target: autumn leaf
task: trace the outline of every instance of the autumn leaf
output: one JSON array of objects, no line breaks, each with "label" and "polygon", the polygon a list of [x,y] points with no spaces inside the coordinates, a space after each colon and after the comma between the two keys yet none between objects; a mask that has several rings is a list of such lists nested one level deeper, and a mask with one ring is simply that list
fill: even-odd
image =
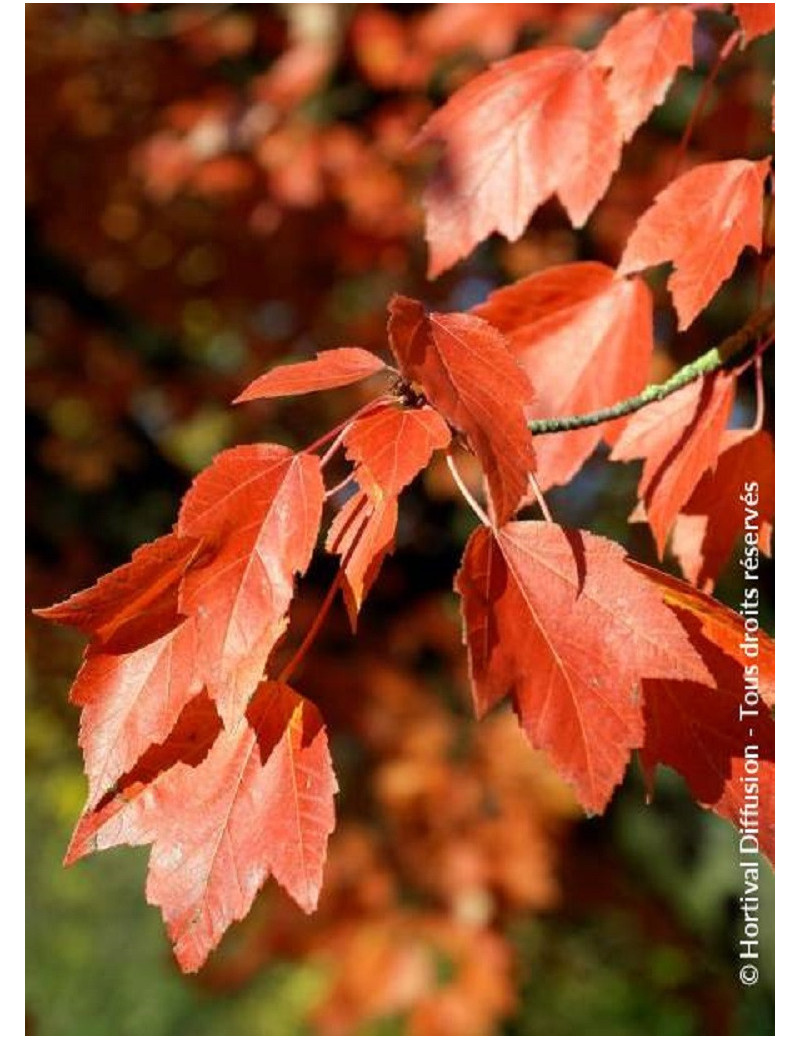
[{"label": "autumn leaf", "polygon": [[419,302],[396,295],[389,305],[389,341],[405,378],[422,389],[431,405],[458,430],[464,434],[484,469],[497,522],[502,524],[514,513],[528,488],[529,474],[534,468],[535,460],[531,437],[526,425],[525,410],[533,398],[533,391],[526,376],[511,354],[505,338],[489,324],[473,315],[426,313]]},{"label": "autumn leaf", "polygon": [[671,4],[658,11],[655,7],[640,7],[626,13],[606,34],[594,52],[595,60],[600,67],[609,70],[606,88],[625,142],[629,140],[655,107],[662,103],[678,69],[685,66],[691,67],[693,59],[692,41],[694,24],[694,12],[683,5]]},{"label": "autumn leaf", "polygon": [[326,550],[341,557],[343,593],[352,629],[356,630],[357,618],[364,600],[375,580],[385,557],[393,550],[398,511],[396,496],[372,497],[362,490],[347,501],[338,512],[331,525],[326,541]]},{"label": "autumn leaf", "polygon": [[735,398],[735,376],[723,371],[695,381],[661,401],[651,404],[634,414],[613,448],[611,459],[616,461],[645,460],[638,492],[646,517],[655,537],[659,555],[663,556],[670,528],[705,472],[714,467],[721,449],[726,425]]},{"label": "autumn leaf", "polygon": [[[530,418],[554,418],[594,411],[639,392],[646,385],[653,348],[652,297],[642,279],[619,279],[609,267],[592,261],[552,267],[494,292],[472,312],[490,322],[507,336],[510,349],[536,389],[536,399],[527,411]],[[619,424],[606,424],[555,435],[539,436],[536,441],[537,480],[541,488],[568,482],[605,435]]]},{"label": "autumn leaf", "polygon": [[[743,668],[754,661],[753,650],[746,649],[744,619],[743,615],[731,609],[702,591],[666,573],[631,560],[630,565],[654,584],[665,603],[681,617],[692,615],[696,620],[704,640],[712,644]],[[773,639],[759,628],[757,639],[760,687],[759,692],[762,699],[771,708],[775,702],[775,647]],[[749,603],[751,616],[754,599],[752,594],[743,593],[740,608],[746,611]]]},{"label": "autumn leaf", "polygon": [[606,91],[603,74],[588,54],[565,46],[531,50],[497,63],[462,87],[427,122],[417,138],[417,143],[437,142],[443,147],[440,160],[423,197],[426,214],[426,235],[430,248],[429,277],[440,275],[495,230],[512,241],[520,237],[534,212],[551,196],[557,194],[574,226],[582,226],[604,193],[620,161],[621,145],[614,109]]},{"label": "autumn leaf", "polygon": [[[774,863],[774,723],[768,708],[774,701],[774,656],[771,639],[760,632],[758,656],[750,656],[741,649],[744,632],[743,618],[681,582],[646,567],[636,566],[662,590],[664,601],[674,609],[709,671],[714,682],[677,681],[664,678],[644,680],[645,741],[640,754],[645,774],[651,786],[657,764],[669,765],[685,778],[696,801],[730,821],[736,829],[749,825],[757,828],[760,849]],[[745,783],[753,778],[752,759],[757,760],[758,795],[753,813],[753,797],[747,798]]]},{"label": "autumn leaf", "polygon": [[671,548],[688,580],[710,592],[749,520],[751,527],[745,537],[766,555],[771,555],[772,522],[775,508],[774,471],[775,463],[772,437],[764,431],[730,430],[725,433],[721,443],[721,451],[715,470],[706,472],[676,521],[672,532]]},{"label": "autumn leaf", "polygon": [[328,838],[334,826],[333,796],[337,788],[331,764],[324,724],[315,707],[283,683],[263,682],[248,709],[246,721],[233,730],[222,730],[206,757],[196,766],[178,762],[146,784],[134,783],[98,812],[99,819],[84,818],[78,828],[84,830],[79,845],[74,838],[72,857],[122,844],[152,844],[146,893],[149,902],[160,907],[180,965],[184,971],[197,971],[232,922],[244,918],[266,879],[272,874],[307,914],[316,908]]},{"label": "autumn leaf", "polygon": [[760,252],[762,245],[762,214],[763,182],[770,168],[770,159],[752,161],[737,159],[698,166],[674,180],[656,198],[655,202],[640,218],[629,239],[619,266],[619,274],[628,274],[669,261],[675,268],[667,281],[679,318],[679,329],[686,329],[709,302],[723,282],[732,274],[739,255],[748,245]]},{"label": "autumn leaf", "polygon": [[657,764],[669,765],[685,778],[695,801],[731,822],[737,830],[747,822],[741,814],[746,805],[744,782],[752,777],[745,760],[745,748],[749,747],[758,761],[758,810],[754,815],[750,809],[750,823],[758,827],[759,848],[774,864],[774,725],[764,704],[756,705],[752,717],[739,718],[743,682],[742,671],[723,655],[707,651],[704,657],[714,670],[714,687],[693,683],[647,680],[644,684],[646,735],[640,759],[650,784]]},{"label": "autumn leaf", "polygon": [[355,420],[345,433],[344,442],[347,455],[357,466],[356,479],[363,490],[367,491],[374,502],[397,496],[427,465],[434,451],[444,449],[450,444],[451,435],[448,426],[435,410],[427,406],[419,408],[400,408],[389,406],[378,411]]},{"label": "autumn leaf", "polygon": [[750,4],[736,3],[732,5],[744,33],[744,41],[748,43],[760,36],[775,30],[775,3],[754,3]]},{"label": "autumn leaf", "polygon": [[197,654],[194,619],[186,619],[170,632],[151,643],[127,653],[114,654],[90,645],[71,692],[71,701],[83,707],[79,743],[83,750],[89,789],[88,805],[92,807],[132,768],[151,745],[160,744],[168,737],[182,711],[203,686],[197,675],[195,664]]},{"label": "autumn leaf", "polygon": [[384,362],[374,354],[357,347],[342,347],[318,353],[313,360],[277,367],[254,380],[232,403],[242,403],[258,399],[268,399],[341,387],[360,381],[386,369]]},{"label": "autumn leaf", "polygon": [[129,562],[103,576],[92,586],[75,594],[63,602],[34,611],[39,617],[74,627],[102,643],[112,639],[140,645],[150,641],[159,634],[157,630],[165,615],[174,620],[176,614],[179,584],[190,562],[198,556],[200,539],[172,533],[139,547]]},{"label": "autumn leaf", "polygon": [[[85,856],[113,844],[113,829],[125,818],[126,806],[141,796],[158,776],[178,763],[196,766],[205,759],[222,730],[221,719],[207,694],[204,690],[185,705],[168,736],[158,743],[152,744],[131,769],[119,778],[114,790],[109,792],[96,806],[89,800],[75,828],[63,864],[68,867]],[[104,834],[103,843],[96,837],[100,832]]]},{"label": "autumn leaf", "polygon": [[267,444],[238,447],[221,453],[195,481],[183,501],[177,527],[181,534],[203,538],[217,549],[205,566],[193,569],[184,577],[180,598],[180,611],[195,618],[196,624],[199,669],[227,727],[235,725],[257,685],[269,655],[285,628],[296,574],[304,572],[310,560],[319,528],[324,492],[318,457],[307,454],[295,454],[285,447]]},{"label": "autumn leaf", "polygon": [[640,747],[644,736],[641,696],[642,681],[648,677],[707,681],[710,675],[675,617],[648,580],[629,567],[621,546],[586,532],[569,531],[549,523],[513,522],[495,532],[480,527],[469,540],[455,586],[460,593],[475,708],[480,717],[508,694],[533,747],[545,750],[560,775],[572,784],[582,805],[589,811],[602,812],[621,779],[633,748]]}]

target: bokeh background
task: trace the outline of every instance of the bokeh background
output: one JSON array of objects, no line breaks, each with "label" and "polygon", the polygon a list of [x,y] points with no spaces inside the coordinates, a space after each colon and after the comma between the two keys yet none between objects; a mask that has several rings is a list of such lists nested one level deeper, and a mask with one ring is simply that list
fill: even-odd
[{"label": "bokeh background", "polygon": [[[225,446],[261,439],[302,446],[360,404],[362,388],[234,409],[228,404],[246,383],[273,363],[346,343],[385,350],[385,303],[398,290],[444,310],[470,306],[494,287],[555,263],[592,257],[614,264],[636,218],[673,174],[682,133],[721,45],[735,26],[726,5],[701,5],[695,44],[697,69],[681,71],[667,101],[626,149],[620,173],[585,229],[575,233],[557,204],[546,205],[517,244],[493,238],[447,276],[428,284],[419,195],[431,159],[408,147],[427,114],[488,62],[531,44],[593,45],[625,5],[565,4],[304,4],[27,4],[28,370],[28,606],[43,606],[85,585],[170,527],[191,477]],[[297,682],[328,720],[341,791],[320,911],[307,919],[271,883],[198,977],[182,978],[172,960],[157,911],[143,901],[146,850],[115,850],[64,871],[60,861],[85,795],[77,739],[78,715],[66,698],[83,650],[81,637],[31,618],[28,626],[27,943],[28,1031],[50,1035],[383,1033],[769,1035],[773,1027],[771,872],[762,871],[762,983],[744,992],[736,980],[739,884],[733,828],[693,805],[680,778],[664,769],[650,806],[635,766],[604,817],[588,819],[503,710],[478,725],[472,718],[452,578],[473,520],[455,495],[446,470],[434,466],[404,498],[397,546],[366,606],[357,640],[337,608]],[[735,51],[704,100],[685,163],[771,152],[772,38]],[[655,560],[647,528],[628,524],[639,467],[607,464],[601,454],[550,500],[558,520],[619,539],[641,560]],[[754,307],[764,272],[747,256],[706,313],[678,340],[661,271],[650,278],[657,300],[656,380],[736,327]],[[301,587],[291,631],[304,633],[334,571],[322,554]],[[716,593],[733,604],[739,592],[733,570]],[[737,418],[753,414],[752,387],[743,386]]]}]

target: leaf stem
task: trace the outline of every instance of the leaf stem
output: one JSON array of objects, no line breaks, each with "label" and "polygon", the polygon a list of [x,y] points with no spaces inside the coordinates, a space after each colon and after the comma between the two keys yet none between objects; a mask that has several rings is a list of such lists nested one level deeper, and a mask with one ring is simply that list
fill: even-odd
[{"label": "leaf stem", "polygon": [[345,476],[342,480],[333,487],[326,490],[324,497],[325,501],[327,501],[354,481],[354,474],[351,472]]},{"label": "leaf stem", "polygon": [[448,451],[446,456],[447,464],[455,483],[465,500],[481,523],[487,527],[491,527],[492,525],[486,513],[477,502],[467,487],[457,468],[452,452]]},{"label": "leaf stem", "polygon": [[763,358],[760,354],[755,358],[754,365],[755,388],[756,400],[756,412],[753,427],[756,431],[761,430],[763,426],[765,409],[765,395],[763,377]]},{"label": "leaf stem", "polygon": [[367,526],[369,517],[364,516],[352,542],[348,550],[341,559],[339,569],[327,592],[319,610],[300,645],[290,660],[280,673],[278,681],[287,682],[305,656],[326,618],[332,606],[337,592],[341,587],[345,577],[345,568],[355,552]]},{"label": "leaf stem", "polygon": [[552,515],[546,501],[543,493],[533,473],[529,473],[529,479],[531,487],[535,495],[544,517],[546,521],[552,523],[553,521]]},{"label": "leaf stem", "polygon": [[320,459],[320,469],[324,469],[338,450],[351,427],[353,419],[344,424],[344,425],[335,437],[326,451]]},{"label": "leaf stem", "polygon": [[339,424],[328,431],[303,450],[307,453],[317,451],[344,432],[348,426],[356,420],[368,414],[373,410],[391,403],[393,399],[390,395],[384,394],[368,402],[349,417]]},{"label": "leaf stem", "polygon": [[302,660],[325,620],[334,600],[336,594],[343,580],[344,570],[340,569],[330,586],[315,618],[297,650],[286,666],[281,671],[278,678],[279,682],[286,683]]},{"label": "leaf stem", "polygon": [[747,348],[752,342],[774,333],[774,307],[755,313],[742,328],[695,360],[681,368],[663,383],[650,385],[636,395],[594,412],[577,415],[528,421],[528,427],[533,436],[576,430],[601,424],[633,413],[650,404],[664,399],[700,377],[710,374],[724,367]]},{"label": "leaf stem", "polygon": [[670,180],[674,179],[677,174],[688,147],[695,126],[706,105],[711,89],[717,78],[722,66],[729,56],[742,34],[740,29],[736,29],[728,37],[718,53],[715,63],[704,82],[680,141],[676,155]]}]

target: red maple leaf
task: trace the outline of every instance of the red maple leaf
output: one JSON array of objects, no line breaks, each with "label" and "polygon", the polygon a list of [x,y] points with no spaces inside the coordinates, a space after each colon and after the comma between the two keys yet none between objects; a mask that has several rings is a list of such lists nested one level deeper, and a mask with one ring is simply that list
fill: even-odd
[{"label": "red maple leaf", "polygon": [[183,709],[203,687],[196,670],[197,651],[194,620],[186,618],[171,631],[143,647],[124,653],[113,653],[90,646],[71,692],[71,701],[82,707],[80,739],[89,786],[88,805],[93,806],[109,791],[122,776],[132,769],[151,745],[160,743],[168,737]]},{"label": "red maple leaf", "polygon": [[404,408],[390,406],[356,419],[343,437],[347,456],[358,466],[355,475],[359,484],[376,503],[385,497],[396,497],[427,466],[434,451],[447,448],[451,439],[450,429],[440,415],[432,407]]},{"label": "red maple leaf", "polygon": [[[640,391],[646,383],[653,349],[651,293],[642,279],[619,279],[611,268],[593,261],[553,267],[494,292],[473,311],[506,334],[511,350],[536,389],[536,398],[528,410],[529,418],[551,418],[594,411]],[[604,436],[612,436],[618,422],[536,438],[537,480],[541,488],[568,482]]]},{"label": "red maple leaf", "polygon": [[324,492],[318,457],[308,454],[295,454],[283,446],[262,444],[234,448],[222,453],[197,478],[182,502],[178,525],[179,533],[202,538],[215,547],[214,555],[201,567],[193,568],[184,576],[180,597],[180,610],[196,620],[199,669],[227,727],[235,724],[260,679],[269,654],[284,631],[294,588],[294,575],[305,571],[312,555],[320,523]]},{"label": "red maple leaf", "polygon": [[[64,861],[65,865],[70,865],[83,857],[113,844],[113,821],[124,810],[126,803],[140,796],[157,777],[178,763],[195,766],[205,759],[222,730],[221,721],[212,701],[204,691],[192,699],[183,709],[170,733],[160,742],[151,744],[133,768],[119,778],[114,790],[109,792],[96,806],[89,801],[74,830]],[[96,838],[102,831],[103,839]]]},{"label": "red maple leaf", "polygon": [[681,4],[671,4],[659,10],[652,7],[640,7],[626,13],[606,34],[595,51],[595,60],[601,67],[609,70],[606,87],[624,139],[629,140],[655,107],[663,101],[678,69],[683,66],[691,67],[693,60],[692,43],[695,13]]},{"label": "red maple leaf", "polygon": [[503,523],[514,513],[526,491],[535,462],[532,440],[525,421],[525,410],[534,396],[527,377],[513,357],[503,336],[489,324],[470,314],[426,314],[420,302],[396,295],[389,305],[389,341],[405,379],[422,388],[429,402],[450,424],[463,433],[483,466],[497,523]]},{"label": "red maple leaf", "polygon": [[234,403],[242,403],[258,399],[267,399],[335,388],[355,383],[386,369],[385,363],[375,355],[359,347],[344,347],[321,352],[312,360],[276,367],[256,379],[235,399]]},{"label": "red maple leaf", "polygon": [[[745,537],[767,555],[771,553],[772,524],[775,507],[774,468],[774,449],[771,436],[764,431],[730,430],[725,433],[721,443],[721,451],[715,469],[706,473],[676,520],[672,533],[671,548],[688,580],[707,591],[711,590],[729,557],[737,540],[744,533],[746,519],[753,525]],[[754,493],[751,489],[754,481],[758,485]]]},{"label": "red maple leaf", "polygon": [[774,722],[768,707],[774,703],[774,646],[766,634],[760,632],[755,656],[742,650],[743,618],[676,579],[638,564],[635,568],[652,580],[683,625],[713,678],[712,683],[651,678],[644,681],[645,741],[640,755],[646,776],[651,784],[657,764],[669,765],[684,776],[696,801],[732,822],[735,828],[751,826],[756,831],[760,849],[774,862]]},{"label": "red maple leaf", "polygon": [[495,64],[461,88],[427,122],[417,138],[418,143],[435,142],[442,144],[441,158],[423,199],[426,211],[426,235],[431,249],[429,275],[433,278],[468,253],[495,229],[511,241],[520,237],[535,210],[552,195],[558,195],[575,227],[582,225],[605,192],[620,159],[622,141],[602,73],[588,54],[565,46],[531,50]]},{"label": "red maple leaf", "polygon": [[[709,595],[666,573],[649,567],[636,561],[629,561],[631,566],[655,584],[664,602],[676,611],[681,619],[690,614],[696,619],[702,636],[743,668],[754,660],[754,653],[749,643],[745,642],[743,615],[731,609]],[[769,706],[775,706],[775,643],[765,632],[759,630],[756,642],[759,667],[759,692],[762,700]],[[745,610],[752,599],[743,599],[740,609]]]},{"label": "red maple leaf", "polygon": [[629,239],[619,266],[619,273],[626,274],[669,261],[675,269],[667,282],[679,315],[679,329],[686,329],[709,302],[719,287],[732,273],[739,255],[748,245],[760,252],[762,245],[762,205],[764,180],[770,168],[769,158],[756,162],[737,159],[698,166],[672,181],[656,198],[655,202],[640,218]]},{"label": "red maple leaf", "polygon": [[189,564],[199,556],[200,538],[184,537],[171,533],[137,549],[129,562],[103,576],[92,586],[75,594],[64,601],[35,611],[40,617],[77,628],[103,644],[111,640],[128,645],[141,645],[154,639],[165,620],[168,628],[174,625],[177,615],[177,603],[179,584]]},{"label": "red maple leaf", "polygon": [[663,400],[647,406],[632,417],[615,445],[611,455],[612,460],[627,461],[640,458],[645,460],[638,491],[645,515],[655,537],[659,555],[663,555],[671,526],[705,472],[716,464],[735,394],[735,377],[723,371],[690,384]]},{"label": "red maple leaf", "polygon": [[349,499],[339,511],[330,527],[326,541],[326,550],[340,556],[344,597],[352,629],[356,629],[358,614],[365,598],[376,579],[384,559],[393,549],[398,510],[396,496],[373,497],[362,491]]},{"label": "red maple leaf", "polygon": [[558,772],[573,785],[581,804],[590,811],[601,812],[621,779],[633,749],[641,746],[644,735],[641,695],[642,680],[657,678],[709,681],[710,675],[677,619],[650,582],[630,567],[621,546],[583,531],[569,531],[550,523],[514,522],[494,532],[481,526],[469,540],[455,585],[462,598],[465,639],[468,647],[474,703],[479,717],[508,694],[533,747],[545,749]]},{"label": "red maple leaf", "polygon": [[249,705],[246,720],[233,730],[223,730],[204,759],[194,766],[179,761],[147,783],[135,780],[111,802],[80,822],[69,857],[122,844],[152,844],[146,892],[149,902],[160,907],[179,963],[184,971],[197,971],[232,922],[245,917],[265,880],[272,874],[306,913],[316,908],[328,838],[334,826],[333,796],[337,790],[323,723],[315,707],[283,683],[265,682]]}]

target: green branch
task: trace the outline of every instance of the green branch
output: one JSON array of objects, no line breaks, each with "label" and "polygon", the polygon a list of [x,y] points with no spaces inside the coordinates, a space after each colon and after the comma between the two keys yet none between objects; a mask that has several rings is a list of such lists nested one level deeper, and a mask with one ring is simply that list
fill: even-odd
[{"label": "green branch", "polygon": [[695,360],[681,368],[663,383],[650,385],[636,395],[594,412],[557,418],[531,420],[528,427],[533,436],[574,430],[596,425],[628,415],[654,402],[662,400],[693,381],[723,368],[740,355],[751,345],[774,332],[774,307],[755,313],[742,328]]}]

